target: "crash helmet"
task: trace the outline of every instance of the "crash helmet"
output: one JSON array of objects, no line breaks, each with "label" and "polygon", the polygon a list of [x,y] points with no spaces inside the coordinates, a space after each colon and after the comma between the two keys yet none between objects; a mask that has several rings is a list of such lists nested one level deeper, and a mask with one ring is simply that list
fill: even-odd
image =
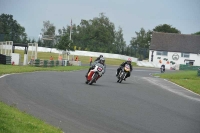
[{"label": "crash helmet", "polygon": [[102,56],[99,61],[99,63],[104,64],[105,62],[105,60]]},{"label": "crash helmet", "polygon": [[128,58],[127,63],[130,64],[131,64],[132,61],[131,58]]}]

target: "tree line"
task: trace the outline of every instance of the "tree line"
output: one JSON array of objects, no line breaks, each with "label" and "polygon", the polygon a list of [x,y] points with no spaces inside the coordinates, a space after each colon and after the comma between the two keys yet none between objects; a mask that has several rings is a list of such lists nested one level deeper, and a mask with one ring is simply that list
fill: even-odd
[{"label": "tree line", "polygon": [[[108,17],[104,13],[100,13],[99,16],[89,20],[82,19],[79,25],[74,24],[68,25],[59,29],[58,30],[58,34],[56,34],[56,28],[52,22],[48,21],[43,21],[43,27],[41,30],[44,39],[34,40],[29,39],[25,31],[25,28],[19,24],[16,20],[14,20],[12,15],[6,14],[0,14],[0,40],[5,40],[3,41],[11,40],[17,43],[24,43],[37,42],[39,46],[48,47],[53,48],[54,47],[61,50],[82,50],[98,52],[112,53],[125,55],[137,57],[141,59],[148,58],[148,50],[151,40],[151,36],[153,31],[160,32],[172,33],[176,33],[180,34],[182,32],[168,24],[162,24],[157,26],[151,30],[146,30],[143,28],[140,29],[140,31],[135,31],[136,36],[132,37],[129,43],[125,42],[123,33],[123,29],[119,26],[120,27],[115,27],[114,23],[110,21]],[[200,35],[200,31],[192,34]],[[71,37],[70,35],[71,32]]]}]

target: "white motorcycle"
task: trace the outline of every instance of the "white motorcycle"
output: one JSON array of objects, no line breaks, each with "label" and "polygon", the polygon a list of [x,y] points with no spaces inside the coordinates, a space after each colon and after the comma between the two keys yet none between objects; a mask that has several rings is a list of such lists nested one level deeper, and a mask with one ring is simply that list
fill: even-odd
[{"label": "white motorcycle", "polygon": [[102,64],[98,63],[97,63],[94,68],[95,69],[90,70],[90,72],[89,72],[87,77],[86,78],[86,82],[84,83],[91,85],[94,83],[96,83],[96,82],[102,75],[103,73],[104,75],[104,66]]}]

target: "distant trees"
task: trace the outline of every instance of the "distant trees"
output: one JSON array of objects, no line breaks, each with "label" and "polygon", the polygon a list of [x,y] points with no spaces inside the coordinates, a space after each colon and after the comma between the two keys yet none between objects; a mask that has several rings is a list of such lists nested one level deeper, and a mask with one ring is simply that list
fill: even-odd
[{"label": "distant trees", "polygon": [[[81,50],[86,50],[104,52],[113,52],[115,51],[114,44],[113,45],[115,38],[115,27],[113,23],[111,22],[110,21],[108,17],[107,17],[102,13],[100,13],[99,17],[96,17],[90,20],[86,20],[82,19],[79,25],[72,25],[72,31],[71,29],[72,34],[71,36],[73,44],[74,44],[75,48],[77,48]],[[64,36],[62,35],[68,34],[69,36],[71,26],[67,26],[66,29],[64,26],[63,28],[58,30],[59,36]]]},{"label": "distant trees", "polygon": [[43,28],[41,29],[43,37],[48,39],[44,40],[46,39],[44,39],[41,44],[42,46],[46,47],[50,47],[50,48],[54,47],[54,40],[56,27],[51,23],[50,23],[49,19],[48,21],[43,21]]},{"label": "distant trees", "polygon": [[153,31],[159,32],[170,33],[181,33],[179,30],[174,27],[170,26],[172,25],[165,24],[161,24],[163,25],[159,25],[154,28]]},{"label": "distant trees", "polygon": [[200,35],[200,30],[199,32],[193,33],[193,35]]},{"label": "distant trees", "polygon": [[4,13],[0,15],[0,33],[3,37],[2,36],[2,40],[6,41],[10,41],[11,40],[17,43],[26,43],[27,41],[27,34],[25,32],[25,28],[20,25],[17,21],[13,19],[13,15],[5,14]]}]

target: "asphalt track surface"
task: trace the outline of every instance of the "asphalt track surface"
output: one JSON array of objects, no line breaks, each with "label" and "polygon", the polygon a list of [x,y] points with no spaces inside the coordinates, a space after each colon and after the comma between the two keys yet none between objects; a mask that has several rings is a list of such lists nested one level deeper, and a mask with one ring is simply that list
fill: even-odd
[{"label": "asphalt track surface", "polygon": [[66,133],[200,133],[200,96],[171,83],[163,79],[152,77],[149,73],[158,73],[159,69],[149,69],[135,68],[132,73],[131,77],[121,84],[116,82],[115,72],[117,67],[108,66],[105,74],[93,85],[86,85],[84,76],[86,72],[85,70],[69,72],[40,72],[17,74],[8,75],[0,78],[0,100],[10,105],[14,105],[23,111],[25,111],[57,127],[59,127]]}]

